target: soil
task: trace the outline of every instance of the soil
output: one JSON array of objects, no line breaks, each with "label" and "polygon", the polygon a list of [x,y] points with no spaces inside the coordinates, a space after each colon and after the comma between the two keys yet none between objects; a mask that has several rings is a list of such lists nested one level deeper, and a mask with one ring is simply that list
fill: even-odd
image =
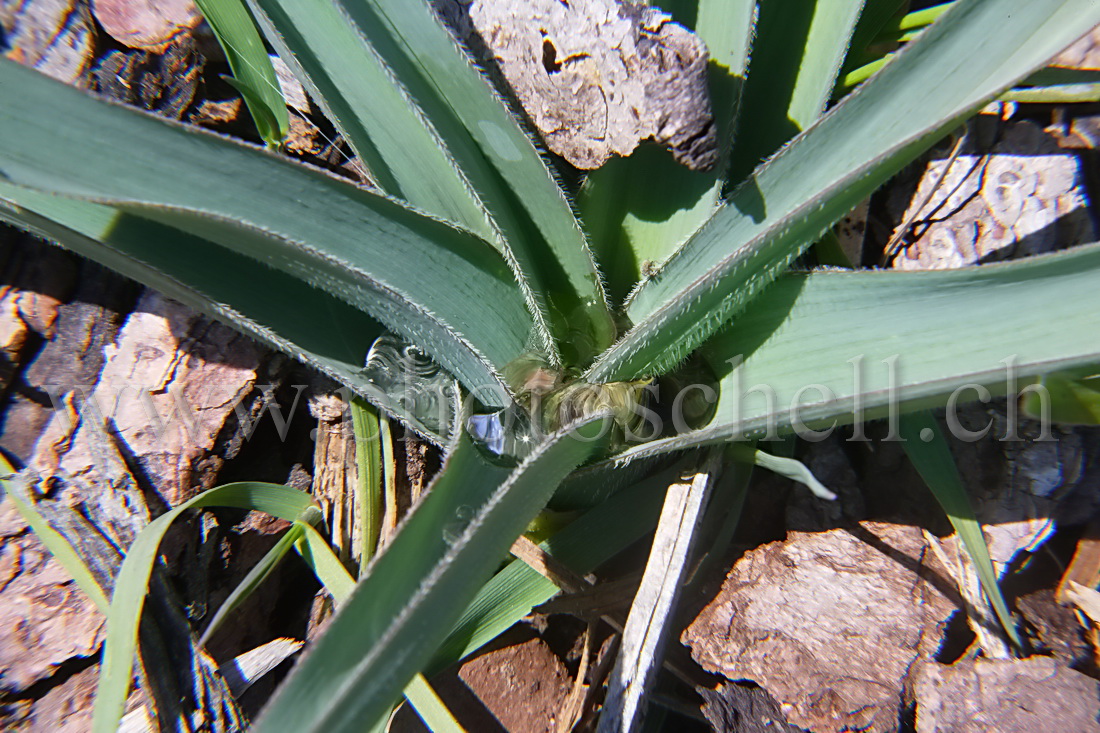
[{"label": "soil", "polygon": [[[1090,589],[1100,584],[1100,429],[1056,427],[1049,442],[1034,422],[1014,423],[1004,400],[964,410],[966,425],[995,425],[986,439],[951,446],[985,531],[1010,605],[1024,621],[1025,655],[1016,659],[1002,637],[947,520],[883,423],[868,424],[863,442],[848,428],[823,441],[797,445],[795,453],[840,499],[827,503],[785,479],[757,472],[732,541],[710,549],[682,593],[665,665],[652,694],[648,717],[654,729],[731,731],[965,731],[1100,730],[1098,626],[1066,594],[1068,578]],[[207,488],[234,480],[267,480],[311,489],[323,500],[331,526],[340,526],[341,493],[354,484],[353,444],[337,386],[184,307],[30,235],[0,227],[0,451],[17,466],[74,480],[43,482],[42,505],[88,553],[108,588],[122,548],[144,521]],[[908,269],[987,262],[1096,240],[1100,106],[992,110],[973,126],[939,189],[930,192],[950,158],[951,140],[921,159],[842,222],[838,232],[855,262]],[[256,514],[215,510],[181,524],[165,543],[165,569],[153,590],[155,615],[142,637],[182,641],[169,652],[203,673],[169,683],[145,673],[128,707],[134,721],[173,695],[222,702],[201,724],[230,730],[261,708],[292,662],[288,646],[244,692],[224,671],[234,659],[275,639],[311,639],[332,611],[306,569],[287,562],[199,652],[193,636],[287,525]],[[557,597],[468,659],[431,679],[439,694],[468,730],[547,731],[592,730],[618,637],[597,614],[624,617],[650,548],[643,540],[588,578],[597,587],[586,595]],[[150,48],[130,48],[109,35],[84,2],[0,0],[0,25],[8,56],[115,99],[258,143],[238,98],[218,76],[229,72],[208,31],[185,22],[166,38],[150,30]],[[87,730],[105,621],[6,501],[0,504],[0,727],[15,730]],[[289,153],[363,183],[363,175],[316,109],[293,118]],[[439,465],[437,450],[397,430],[402,486],[417,493]],[[200,407],[201,418],[188,427],[164,419],[177,406],[175,394]],[[95,460],[110,464],[111,486],[79,478]],[[110,429],[94,428],[78,412],[95,399]],[[391,729],[423,730],[414,713],[402,707]],[[121,397],[127,384],[156,384],[148,400]],[[996,176],[967,178],[983,165]],[[287,430],[267,412],[278,407]],[[1070,59],[1086,64],[1088,48]]]}]

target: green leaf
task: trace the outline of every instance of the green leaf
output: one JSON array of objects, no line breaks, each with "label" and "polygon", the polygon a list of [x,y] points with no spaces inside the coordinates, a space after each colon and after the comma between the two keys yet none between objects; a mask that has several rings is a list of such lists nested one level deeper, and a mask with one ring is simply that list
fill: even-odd
[{"label": "green leaf", "polygon": [[840,77],[866,63],[875,56],[868,50],[877,37],[891,22],[900,20],[903,16],[909,0],[866,0],[858,22],[852,34],[847,56],[841,71]]},{"label": "green leaf", "polygon": [[[813,474],[808,467],[796,459],[778,456],[747,446],[741,446],[733,445],[734,455],[738,460],[752,463],[757,466],[804,485],[817,497],[826,500],[836,500],[836,495],[821,483]],[[743,451],[736,451],[737,448],[743,448]]]},{"label": "green leaf", "polygon": [[4,456],[0,455],[0,470],[4,475],[0,480],[6,496],[51,554],[72,577],[77,585],[92,602],[100,613],[107,614],[109,606],[106,596],[83,560],[64,536],[52,528],[35,508],[33,499],[22,479],[14,475],[14,469]]},{"label": "green leaf", "polygon": [[1029,385],[1020,398],[1020,409],[1033,418],[1070,424],[1091,425],[1100,424],[1100,372],[1095,365],[1078,370],[1073,370],[1045,375],[1037,379],[1034,386]]},{"label": "green leaf", "polygon": [[355,580],[346,570],[325,539],[312,525],[321,519],[320,511],[313,508],[306,511],[308,521],[296,520],[280,539],[248,573],[220,606],[200,638],[199,645],[203,647],[228,616],[264,582],[293,547],[297,548],[303,559],[332,596],[338,607],[349,597],[355,586]]},{"label": "green leaf", "polygon": [[306,563],[314,572],[318,579],[332,595],[338,609],[347,601],[355,587],[356,582],[333,551],[328,541],[311,525],[304,525],[304,534],[296,544],[296,548]]},{"label": "green leaf", "polygon": [[[557,560],[578,574],[586,575],[654,529],[668,485],[680,477],[676,468],[660,472],[628,486],[586,512],[540,545]],[[522,561],[512,561],[480,589],[437,650],[427,673],[433,674],[474,652],[530,613],[533,608],[557,594],[560,590],[554,583]]]},{"label": "green leaf", "polygon": [[1100,101],[1100,84],[1096,83],[1086,84],[1060,85],[1055,86],[1018,88],[1010,90],[999,97],[999,101],[1012,101],[1021,103],[1050,104],[1094,103]]},{"label": "green leaf", "polygon": [[464,729],[458,722],[432,688],[423,675],[418,673],[414,676],[405,691],[406,696],[418,715],[432,733],[464,733]]},{"label": "green leaf", "polygon": [[945,405],[953,393],[958,401],[985,399],[974,386],[983,385],[993,394],[1015,391],[1039,374],[1100,362],[1100,335],[1094,327],[1094,314],[1100,310],[1100,291],[1094,286],[1100,269],[1100,245],[1093,244],[1054,254],[1010,262],[956,270],[908,272],[818,272],[786,275],[772,284],[735,323],[713,339],[701,352],[721,379],[714,420],[703,429],[634,447],[614,457],[621,462],[694,446],[791,430],[799,419],[807,429],[897,415],[897,411]]},{"label": "green leaf", "polygon": [[159,554],[159,544],[172,522],[188,509],[218,506],[262,511],[288,521],[295,521],[314,505],[310,495],[285,486],[255,482],[241,482],[210,489],[165,513],[144,528],[127,551],[112,594],[92,724],[93,733],[114,733],[118,728],[129,689],[138,634],[138,628],[150,577]]},{"label": "green leaf", "polygon": [[615,334],[600,280],[582,232],[563,193],[535,147],[484,76],[467,58],[424,0],[333,0],[382,58],[448,146],[448,150],[481,197],[496,224],[526,291],[528,303],[550,327],[567,364],[583,363],[611,343]]},{"label": "green leaf", "polygon": [[234,610],[238,608],[270,575],[281,562],[294,545],[304,534],[304,524],[296,521],[276,543],[249,571],[218,608],[200,637],[198,645],[203,647]]},{"label": "green leaf", "polygon": [[457,167],[432,125],[339,4],[327,0],[259,0],[252,4],[263,28],[282,58],[302,72],[297,75],[367,168],[373,181],[386,193],[405,200],[416,207],[462,225],[491,242],[495,235],[479,197]]},{"label": "green leaf", "polygon": [[[267,266],[292,275],[363,310],[426,351],[488,404],[504,406],[510,398],[498,370],[525,351],[532,326],[520,293],[502,257],[482,241],[327,174],[271,154],[99,100],[7,60],[0,60],[0,84],[22,103],[0,107],[0,174],[15,183],[67,196],[96,199],[203,237],[256,261],[256,277],[266,277]],[[73,134],[74,123],[95,137],[92,141]],[[471,318],[470,303],[492,303]]]},{"label": "green leaf", "polygon": [[361,572],[365,571],[367,564],[376,552],[383,519],[384,483],[382,450],[382,426],[377,412],[368,404],[354,397],[350,402],[357,469],[357,487],[355,499],[356,524],[359,528],[360,547],[358,555]]},{"label": "green leaf", "polygon": [[739,117],[729,179],[735,183],[747,177],[757,165],[796,134],[810,125],[823,113],[864,4],[863,0],[818,0],[791,4],[761,3],[743,103],[750,113]]},{"label": "green leaf", "polygon": [[578,207],[612,298],[620,302],[649,269],[661,264],[712,215],[718,206],[728,167],[730,146],[747,65],[752,33],[755,4],[752,0],[701,0],[698,9],[697,32],[710,51],[709,86],[719,145],[718,162],[712,171],[692,171],[675,161],[669,153],[653,145],[643,145],[627,158],[614,158],[587,176],[578,199]]},{"label": "green leaf", "polygon": [[936,419],[927,410],[904,415],[899,421],[899,435],[909,458],[945,512],[975,566],[982,586],[1007,636],[1018,651],[1024,650],[1015,624],[997,582],[997,576],[991,561],[982,528],[977,519],[945,438]]},{"label": "green leaf", "polygon": [[[446,443],[446,436],[435,433],[403,405],[400,394],[388,394],[368,379],[362,367],[368,348],[383,331],[379,323],[337,298],[276,270],[266,270],[261,277],[248,278],[239,276],[256,268],[252,261],[201,238],[105,206],[51,196],[12,186],[0,180],[0,219],[63,243],[67,248],[134,279],[281,350],[356,390],[438,444]],[[19,205],[10,209],[3,200]]]},{"label": "green leaf", "polygon": [[1087,29],[1100,22],[1100,4],[1084,0],[1035,3],[1024,0],[961,0],[879,73],[760,167],[654,278],[643,283],[626,306],[634,327],[596,362],[586,375],[589,381],[618,381],[662,372],[672,367],[739,311],[833,223],[965,117],[1036,68]]},{"label": "green leaf", "polygon": [[604,447],[611,420],[600,417],[552,435],[512,472],[489,463],[464,433],[426,494],[404,523],[395,538],[376,559],[347,603],[274,697],[255,726],[257,731],[359,731],[385,714],[415,673],[421,671],[479,586],[500,562],[510,545],[543,506],[563,476]]},{"label": "green leaf", "polygon": [[286,137],[289,129],[288,111],[273,67],[262,40],[242,0],[195,0],[198,6],[222,48],[235,78],[229,81],[241,92],[263,140],[272,148],[278,147]]},{"label": "green leaf", "polygon": [[223,80],[240,93],[249,109],[261,137],[270,149],[276,149],[280,146],[282,138],[275,137],[278,123],[275,117],[265,105],[259,93],[245,83],[237,79],[222,75]]}]

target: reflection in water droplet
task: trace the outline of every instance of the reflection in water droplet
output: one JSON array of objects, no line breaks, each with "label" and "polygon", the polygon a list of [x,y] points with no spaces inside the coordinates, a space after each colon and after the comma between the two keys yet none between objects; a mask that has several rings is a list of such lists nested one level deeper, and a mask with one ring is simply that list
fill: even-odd
[{"label": "reflection in water droplet", "polygon": [[498,412],[487,414],[473,415],[468,418],[466,428],[475,445],[496,462],[508,465],[516,465],[528,455],[535,442],[531,421],[527,413],[520,408],[506,408]]},{"label": "reflection in water droplet", "polygon": [[378,338],[372,345],[367,355],[363,372],[364,377],[393,400],[398,408],[419,422],[427,429],[443,437],[449,433],[454,389],[452,378],[420,349],[396,336],[387,334]]}]

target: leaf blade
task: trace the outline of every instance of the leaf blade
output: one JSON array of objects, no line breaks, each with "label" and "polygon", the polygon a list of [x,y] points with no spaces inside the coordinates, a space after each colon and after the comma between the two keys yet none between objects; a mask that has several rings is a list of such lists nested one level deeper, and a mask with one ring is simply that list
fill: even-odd
[{"label": "leaf blade", "polygon": [[262,281],[238,277],[252,266],[249,260],[198,237],[97,204],[51,196],[16,187],[0,180],[0,219],[63,244],[67,248],[157,290],[286,353],[346,385],[398,417],[411,428],[441,445],[448,439],[418,420],[412,412],[403,408],[398,395],[389,395],[365,377],[362,365],[371,343],[385,331],[376,321],[341,300],[277,271],[268,271]]},{"label": "leaf blade", "polygon": [[516,271],[529,290],[527,302],[551,332],[546,340],[552,361],[557,359],[557,346],[567,350],[580,338],[590,342],[579,354],[562,353],[566,362],[578,362],[606,347],[614,337],[614,329],[600,278],[582,231],[565,196],[537,149],[480,71],[473,66],[425,0],[369,0],[361,2],[337,1],[392,69],[449,146],[449,150],[483,198],[502,235]]},{"label": "leaf blade", "polygon": [[324,0],[259,0],[253,3],[270,38],[281,51],[280,56],[304,72],[299,75],[356,154],[363,160],[373,179],[385,192],[463,226],[491,241],[494,234],[478,196],[458,169],[431,124],[338,4]]},{"label": "leaf blade", "polygon": [[314,504],[308,494],[285,486],[255,482],[241,482],[210,489],[165,513],[144,528],[128,549],[112,595],[103,652],[103,661],[97,688],[92,725],[93,733],[112,733],[117,730],[124,709],[138,636],[138,627],[150,578],[159,554],[159,544],[172,522],[188,509],[210,506],[224,506],[262,511],[293,522]]},{"label": "leaf blade", "polygon": [[[13,182],[58,194],[100,200],[177,227],[308,282],[367,312],[433,355],[438,362],[490,401],[507,404],[509,394],[498,372],[525,349],[532,326],[521,295],[504,261],[486,242],[324,173],[258,150],[93,98],[7,60],[0,60],[0,84],[22,96],[22,104],[0,108],[0,172]],[[71,119],[78,119],[97,135],[94,144],[79,142],[68,129]],[[478,318],[470,318],[470,302],[493,302]]]},{"label": "leaf blade", "polygon": [[[488,577],[513,540],[548,499],[558,481],[600,447],[601,440],[585,442],[563,430],[550,438],[513,472],[488,464],[464,433],[426,495],[384,551],[314,649],[298,665],[257,722],[256,731],[356,730],[388,713],[389,707],[415,673],[421,670],[477,588],[470,577]],[[601,417],[578,427],[607,433],[608,423]]]},{"label": "leaf blade", "polygon": [[[1042,64],[1079,34],[1100,20],[1100,5],[1083,0],[1066,0],[1042,5],[1016,1],[961,0],[875,76],[764,164],[654,278],[640,286],[626,308],[635,326],[588,371],[590,381],[615,381],[660,372],[672,366],[737,313],[825,229],[962,118]],[[957,83],[944,83],[955,74]]]},{"label": "leaf blade", "polygon": [[195,0],[198,6],[224,52],[237,83],[247,89],[242,95],[252,115],[261,136],[270,147],[275,148],[286,138],[289,128],[289,114],[275,72],[259,34],[242,0]]},{"label": "leaf blade", "polygon": [[637,446],[616,456],[620,462],[720,441],[747,439],[773,431],[790,432],[797,416],[808,428],[897,415],[897,408],[916,409],[944,405],[953,392],[966,401],[980,398],[970,385],[985,385],[993,395],[1023,386],[1032,375],[1096,363],[1100,354],[1100,336],[1088,323],[1100,305],[1100,295],[1091,284],[1100,268],[1100,245],[1095,244],[1023,260],[955,270],[907,272],[823,272],[790,274],[777,280],[734,324],[713,338],[701,352],[720,378],[715,417],[704,429]]}]

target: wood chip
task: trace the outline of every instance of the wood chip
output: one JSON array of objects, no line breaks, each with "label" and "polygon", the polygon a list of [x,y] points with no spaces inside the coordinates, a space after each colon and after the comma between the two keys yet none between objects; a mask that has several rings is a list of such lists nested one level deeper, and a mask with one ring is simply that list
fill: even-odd
[{"label": "wood chip", "polygon": [[87,657],[95,653],[101,641],[106,621],[63,568],[27,527],[9,500],[0,504],[0,607],[0,690],[8,693],[21,691],[47,677],[72,658]]},{"label": "wood chip", "polygon": [[1053,59],[1049,64],[1057,66],[1082,69],[1100,69],[1100,25],[1092,30]]},{"label": "wood chip", "polygon": [[1038,656],[1020,660],[970,660],[950,666],[930,662],[921,664],[916,671],[917,733],[1033,733],[1037,731],[1073,731],[1077,733],[1095,733],[1100,730],[1100,686],[1097,681],[1059,664],[1054,658]]},{"label": "wood chip", "polygon": [[97,19],[106,32],[123,45],[159,53],[165,49],[175,36],[194,27],[203,19],[193,0],[96,0],[93,4],[93,11]]},{"label": "wood chip", "polygon": [[700,39],[658,8],[604,0],[508,0],[451,0],[462,12],[467,5],[470,22],[549,148],[580,169],[596,169],[613,155],[628,156],[642,140],[651,139],[670,148],[676,159],[693,170],[709,169],[717,160],[717,145],[707,86],[708,51]]},{"label": "wood chip", "polygon": [[[908,270],[952,268],[1053,251],[1095,239],[1087,210],[1080,159],[1060,148],[1055,138],[1030,122],[1010,123],[987,156],[974,149],[973,138],[983,133],[971,134],[957,158],[931,160],[911,203],[898,200],[899,190],[887,205],[897,214],[902,205],[907,211],[896,219],[916,222],[912,230],[904,232],[908,248],[892,262],[896,269]],[[994,124],[983,117],[976,125]]]},{"label": "wood chip", "polygon": [[74,0],[36,0],[32,2],[0,2],[0,31],[7,47],[5,56],[21,64],[33,67],[60,81],[78,86],[86,86],[88,71],[94,54],[95,36],[93,21],[85,3]]},{"label": "wood chip", "polygon": [[865,522],[854,529],[812,533],[791,532],[787,541],[770,543],[749,552],[734,564],[719,593],[681,637],[702,667],[730,679],[755,681],[776,699],[790,723],[822,733],[855,730],[881,732],[896,730],[905,677],[913,662],[937,649],[942,626],[956,606],[943,594],[951,592],[951,582],[925,565],[924,543],[917,527]]}]

